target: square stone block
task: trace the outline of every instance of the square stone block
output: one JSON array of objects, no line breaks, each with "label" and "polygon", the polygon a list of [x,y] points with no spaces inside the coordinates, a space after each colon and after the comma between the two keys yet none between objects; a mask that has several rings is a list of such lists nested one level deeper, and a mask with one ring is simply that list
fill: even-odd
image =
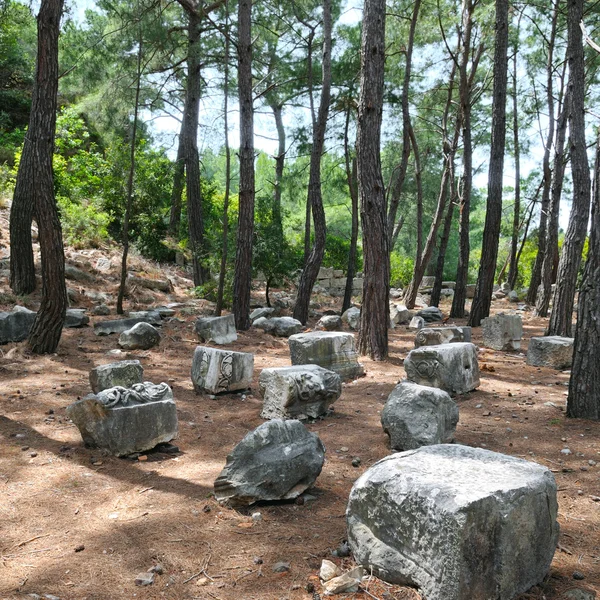
[{"label": "square stone block", "polygon": [[529,342],[526,362],[530,365],[548,367],[556,369],[569,369],[572,365],[574,346],[574,338],[555,336],[548,336],[544,337],[532,337]]},{"label": "square stone block", "polygon": [[477,388],[480,384],[476,345],[466,342],[433,346],[425,346],[412,350],[405,359],[404,365],[408,380],[421,385],[443,389],[452,395],[463,394]]},{"label": "square stone block", "polygon": [[518,315],[499,314],[491,317],[484,318],[481,322],[484,346],[496,350],[502,350],[506,351],[519,350],[523,333],[522,318]]},{"label": "square stone block", "polygon": [[194,353],[192,362],[191,377],[196,392],[206,392],[212,394],[246,390],[251,386],[254,364],[254,354],[229,351],[208,347],[198,346]]},{"label": "square stone block", "polygon": [[339,374],[316,365],[299,365],[288,367],[263,369],[259,377],[259,387],[264,400],[261,417],[267,419],[281,418],[286,419],[299,419],[314,418],[327,413],[329,406],[335,402],[341,394],[341,380]]},{"label": "square stone block", "polygon": [[314,364],[338,373],[343,380],[356,379],[364,374],[364,368],[358,361],[358,356],[354,344],[354,335],[349,333],[335,332],[319,332],[314,332],[298,334],[291,336],[288,341],[290,350],[292,365],[299,365]]},{"label": "square stone block", "polygon": [[143,382],[143,368],[139,360],[128,360],[111,363],[99,366],[91,370],[89,375],[89,379],[92,390],[95,394],[106,389],[118,386],[129,388],[134,384]]},{"label": "square stone block", "polygon": [[212,342],[216,344],[222,345],[231,343],[237,340],[237,334],[235,324],[234,315],[230,314],[226,316],[198,318],[195,324],[195,330],[200,340],[205,343]]},{"label": "square stone block", "polygon": [[351,491],[347,510],[348,540],[356,562],[384,580],[394,584],[415,586],[427,600],[511,600],[543,581],[551,564],[558,538],[556,483],[550,470],[538,464],[486,450],[458,445],[435,445],[392,455],[376,463],[357,480]]},{"label": "square stone block", "polygon": [[420,330],[415,337],[415,347],[437,345],[460,342],[471,342],[471,327],[465,326],[463,327],[427,327]]}]

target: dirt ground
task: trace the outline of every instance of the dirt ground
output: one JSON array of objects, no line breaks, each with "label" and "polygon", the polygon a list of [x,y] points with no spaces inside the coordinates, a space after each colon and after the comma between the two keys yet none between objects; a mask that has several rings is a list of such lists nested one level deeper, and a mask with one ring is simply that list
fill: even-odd
[{"label": "dirt ground", "polygon": [[[49,594],[64,600],[152,599],[281,600],[312,600],[311,583],[319,593],[318,570],[323,557],[352,567],[351,559],[335,559],[331,553],[345,537],[345,509],[350,488],[358,476],[390,451],[380,424],[380,412],[389,393],[404,375],[403,359],[413,346],[414,334],[403,327],[390,331],[390,362],[378,363],[363,359],[367,376],[346,384],[331,416],[307,426],[322,438],[327,449],[326,462],[309,501],[263,505],[240,511],[220,507],[212,497],[212,484],[224,465],[226,456],[248,431],[262,423],[257,380],[262,367],[290,365],[287,341],[255,330],[241,333],[231,349],[255,353],[255,373],[251,393],[220,396],[195,395],[190,378],[191,359],[196,343],[192,327],[197,313],[202,313],[201,302],[195,311],[188,307],[162,326],[162,342],[156,350],[107,354],[117,348],[117,336],[96,337],[92,327],[65,330],[57,355],[42,357],[27,356],[19,343],[0,348],[0,599]],[[523,312],[525,334],[522,353],[508,353],[482,349],[480,354],[481,386],[477,391],[458,398],[460,413],[456,442],[522,457],[551,468],[558,483],[560,542],[547,580],[520,598],[557,599],[571,587],[600,592],[600,445],[600,423],[566,419],[564,410],[569,373],[525,365],[528,338],[543,333],[544,321]],[[147,453],[145,460],[118,459],[84,447],[77,428],[66,419],[65,406],[90,392],[88,374],[93,366],[128,358],[140,359],[148,381],[169,383],[173,388],[179,420],[178,454]],[[365,590],[338,598],[419,599],[417,591],[387,585],[373,579]],[[111,275],[96,274],[94,284],[69,284],[79,292],[75,306],[92,306],[89,291],[116,292],[116,268]],[[136,587],[135,576],[159,564],[163,571],[149,587]],[[171,296],[154,295],[155,305],[190,299],[179,286]],[[0,279],[1,310],[12,309],[6,278]],[[279,561],[290,562],[290,572],[274,573],[271,567]],[[323,299],[322,309],[335,307],[339,301]],[[499,300],[493,310],[511,309],[509,304]],[[252,521],[251,512],[260,511],[263,520]],[[358,469],[351,465],[354,456],[362,459]],[[481,343],[480,330],[475,329],[474,343]],[[36,298],[24,299],[33,307]],[[570,455],[560,453],[568,446]]]}]

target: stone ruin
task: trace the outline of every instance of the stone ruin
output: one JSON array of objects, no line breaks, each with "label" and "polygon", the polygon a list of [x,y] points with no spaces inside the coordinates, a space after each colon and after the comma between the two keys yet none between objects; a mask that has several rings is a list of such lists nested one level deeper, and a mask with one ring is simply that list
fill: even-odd
[{"label": "stone ruin", "polygon": [[518,315],[500,314],[485,318],[481,322],[483,341],[483,346],[500,351],[506,351],[519,350],[521,346],[521,341],[523,333],[522,318]]},{"label": "stone ruin", "polygon": [[574,343],[574,338],[555,336],[547,336],[545,337],[532,337],[529,341],[526,363],[530,365],[537,366],[548,367],[561,370],[571,368],[573,359]]},{"label": "stone ruin", "polygon": [[204,392],[211,394],[215,394],[246,390],[251,386],[254,364],[254,354],[248,353],[229,351],[208,347],[198,346],[195,350],[192,361],[191,376],[194,388],[197,393]]},{"label": "stone ruin", "polygon": [[237,340],[237,334],[235,324],[234,315],[230,314],[226,316],[198,318],[195,324],[195,330],[200,341],[204,343],[212,342],[219,345],[225,345],[233,342]]},{"label": "stone ruin", "polygon": [[558,541],[556,483],[550,470],[538,464],[486,450],[458,445],[434,445],[392,455],[377,462],[356,481],[351,491],[347,510],[348,540],[356,562],[384,580],[394,584],[416,586],[427,600],[510,600],[544,580],[548,572]]},{"label": "stone ruin", "polygon": [[127,360],[107,364],[96,367],[90,371],[89,377],[90,385],[94,394],[116,386],[128,388],[135,384],[143,382],[143,368],[139,360]]},{"label": "stone ruin", "polygon": [[[343,297],[345,292],[346,282],[346,277],[343,271],[325,267],[321,267],[318,274],[314,292],[326,293],[336,297]],[[363,282],[362,273],[357,273],[353,280],[353,295],[362,295]]]},{"label": "stone ruin", "polygon": [[419,330],[415,337],[415,348],[423,346],[428,346],[471,341],[471,327],[465,326],[460,327],[427,327]]}]

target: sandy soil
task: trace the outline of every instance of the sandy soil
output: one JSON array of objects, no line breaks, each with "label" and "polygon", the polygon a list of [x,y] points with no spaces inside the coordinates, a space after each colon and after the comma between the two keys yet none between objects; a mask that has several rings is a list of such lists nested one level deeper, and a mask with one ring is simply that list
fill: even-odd
[{"label": "sandy soil", "polygon": [[[257,379],[262,367],[290,365],[287,341],[255,330],[241,334],[231,349],[255,352],[255,378],[249,395],[232,394],[213,399],[193,392],[189,371],[196,340],[192,330],[197,311],[187,308],[162,327],[163,340],[157,349],[109,355],[117,346],[117,336],[97,337],[91,328],[65,330],[57,355],[42,357],[26,356],[21,343],[2,346],[0,364],[0,599],[50,594],[65,600],[151,599],[284,600],[314,599],[311,584],[319,593],[318,570],[323,557],[352,566],[351,559],[334,559],[331,553],[345,537],[345,506],[352,484],[363,471],[390,451],[380,424],[380,412],[389,393],[404,374],[403,359],[413,346],[414,334],[403,327],[390,332],[390,362],[378,363],[365,359],[366,376],[345,386],[331,416],[307,426],[321,437],[327,449],[326,462],[311,501],[263,505],[239,512],[219,506],[212,497],[212,485],[224,464],[226,455],[247,432],[262,423]],[[520,598],[557,599],[571,587],[600,591],[600,503],[593,498],[600,495],[600,423],[566,419],[564,409],[569,373],[525,366],[527,338],[543,334],[544,322],[525,313],[523,354],[481,350],[481,388],[458,399],[461,414],[455,442],[514,455],[543,464],[554,471],[559,491],[560,543],[547,581]],[[66,419],[65,406],[89,392],[88,372],[92,367],[128,357],[141,360],[147,380],[170,383],[178,406],[180,454],[148,453],[144,460],[119,459],[84,447],[77,429]],[[389,586],[373,579],[367,591],[338,597],[420,599],[415,590]],[[76,306],[91,306],[88,288],[113,293],[116,285],[109,276],[96,273],[96,282],[81,289]],[[163,571],[149,587],[135,587],[135,576],[160,563]],[[155,304],[188,299],[178,287],[170,297],[154,294]],[[274,562],[290,562],[290,572],[273,573]],[[3,295],[2,309],[11,308],[10,297]],[[249,515],[259,510],[263,519],[255,523]],[[511,308],[503,302],[497,302],[493,310]],[[362,460],[359,468],[350,465],[354,456]],[[0,292],[8,292],[5,278],[1,280]],[[474,343],[480,343],[480,330],[474,330]],[[566,446],[573,452],[569,456],[560,453]],[[26,301],[34,307],[35,297]]]}]

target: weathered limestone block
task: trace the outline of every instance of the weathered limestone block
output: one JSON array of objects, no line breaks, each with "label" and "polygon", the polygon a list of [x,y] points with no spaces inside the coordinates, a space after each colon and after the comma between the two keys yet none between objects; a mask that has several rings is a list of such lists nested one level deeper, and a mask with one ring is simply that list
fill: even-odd
[{"label": "weathered limestone block", "polygon": [[521,315],[498,314],[494,316],[485,318],[481,321],[483,340],[483,346],[497,350],[519,350],[520,348],[523,331]]},{"label": "weathered limestone block", "polygon": [[320,267],[319,272],[317,278],[319,280],[331,279],[333,277],[334,269],[332,268]]},{"label": "weathered limestone block", "polygon": [[457,445],[436,445],[391,455],[376,463],[357,480],[351,491],[347,510],[348,540],[356,561],[384,580],[395,584],[416,586],[427,600],[511,600],[542,581],[548,573],[558,539],[556,484],[552,473],[541,465],[485,450]]},{"label": "weathered limestone block", "polygon": [[463,342],[471,342],[471,327],[465,326],[460,327],[429,327],[419,330],[415,338],[415,347],[438,345],[450,343]]},{"label": "weathered limestone block", "polygon": [[129,288],[136,286],[168,293],[172,292],[174,288],[172,282],[168,279],[163,280],[161,279],[152,279],[138,276],[128,273],[127,278],[127,285]]},{"label": "weathered limestone block", "polygon": [[117,319],[98,322],[94,324],[94,333],[97,335],[108,335],[116,333],[122,333],[130,329],[138,323],[148,323],[147,317],[137,317],[135,318]]},{"label": "weathered limestone block", "polygon": [[453,440],[459,417],[459,410],[457,405],[451,398],[447,392],[437,388],[422,386],[408,381],[404,381],[397,385],[389,396],[381,414],[381,422],[385,433],[389,435],[391,448],[398,451],[415,449],[422,446],[446,443]]},{"label": "weathered limestone block", "polygon": [[92,275],[74,266],[75,265],[65,264],[65,278],[68,279],[88,283],[92,282],[96,279]]},{"label": "weathered limestone block", "polygon": [[443,320],[443,315],[441,311],[438,307],[432,306],[424,308],[417,312],[416,315],[421,317],[427,322],[434,322]]},{"label": "weathered limestone block", "polygon": [[555,336],[548,336],[544,337],[532,337],[529,342],[526,362],[530,365],[548,367],[556,369],[569,369],[572,364],[574,345],[574,338]]},{"label": "weathered limestone block", "polygon": [[139,322],[130,329],[123,332],[120,336],[118,342],[119,346],[129,350],[140,349],[145,350],[157,346],[160,342],[160,335],[156,328],[150,324],[145,322]]},{"label": "weathered limestone block", "polygon": [[452,395],[463,394],[477,388],[480,383],[477,356],[477,349],[474,344],[465,342],[432,346],[425,346],[412,350],[405,359],[404,364],[408,380],[418,384],[443,389]]},{"label": "weathered limestone block", "polygon": [[275,314],[275,308],[269,307],[263,307],[261,308],[257,308],[252,311],[250,315],[250,320],[254,322],[257,318],[265,317],[267,318]]},{"label": "weathered limestone block", "polygon": [[335,402],[341,394],[341,380],[339,374],[316,365],[299,365],[288,367],[263,369],[259,377],[259,386],[264,402],[261,417],[265,419],[298,419],[315,418],[327,413],[329,406]]},{"label": "weathered limestone block", "polygon": [[0,312],[0,344],[5,344],[11,342],[18,342],[27,338],[36,316],[35,312],[21,306],[16,306],[9,312]]},{"label": "weathered limestone block", "polygon": [[336,315],[325,315],[318,321],[315,327],[316,330],[334,331],[338,331],[342,329],[343,323],[340,316]]},{"label": "weathered limestone block", "polygon": [[361,311],[359,308],[354,307],[350,307],[343,313],[341,318],[343,322],[347,324],[351,329],[356,330],[358,329],[360,321]]},{"label": "weathered limestone block", "polygon": [[86,326],[89,322],[89,317],[85,313],[85,309],[80,309],[68,308],[66,312],[64,327],[67,328],[76,328]]},{"label": "weathered limestone block", "polygon": [[167,442],[175,438],[177,434],[177,419],[176,408],[171,389],[166,383],[155,385],[149,382],[134,384],[131,388],[115,387],[101,391],[96,395],[91,394],[67,407],[67,415],[79,429],[86,446],[106,449],[116,456],[122,456],[151,449],[160,443]]},{"label": "weathered limestone block", "polygon": [[214,483],[215,495],[218,501],[234,506],[246,506],[259,501],[272,501],[294,499],[314,484],[321,471],[324,461],[325,448],[318,436],[310,431],[298,420],[282,420],[276,419],[265,423],[247,434],[227,457],[226,465]]},{"label": "weathered limestone block", "polygon": [[91,370],[89,376],[90,385],[94,393],[96,394],[103,390],[118,386],[128,388],[137,383],[143,383],[143,368],[139,360],[126,360],[103,365],[97,367]]},{"label": "weathered limestone block", "polygon": [[363,287],[364,283],[364,279],[362,278],[354,278],[353,281],[353,292],[362,292]]},{"label": "weathered limestone block", "polygon": [[209,347],[198,346],[194,353],[192,363],[191,376],[195,391],[213,394],[245,390],[251,386],[254,364],[254,355],[250,353],[227,351]]},{"label": "weathered limestone block", "polygon": [[339,374],[343,381],[357,378],[364,374],[364,368],[358,361],[358,357],[354,344],[354,334],[339,332],[312,332],[290,336],[289,345],[292,365],[316,364]]},{"label": "weathered limestone block", "polygon": [[425,322],[423,318],[419,316],[414,316],[410,321],[409,325],[408,323],[408,328],[414,330],[420,330],[425,326]]},{"label": "weathered limestone block", "polygon": [[212,341],[216,344],[222,345],[231,343],[237,340],[237,335],[233,313],[224,316],[199,318],[195,324],[195,330],[200,341],[207,343]]},{"label": "weathered limestone block", "polygon": [[445,289],[450,289],[455,290],[456,286],[456,282],[454,281],[443,281],[442,284],[442,288]]},{"label": "weathered limestone block", "polygon": [[253,326],[273,335],[281,337],[287,337],[299,333],[304,328],[301,322],[291,317],[276,317],[270,318],[260,317],[254,321]]},{"label": "weathered limestone block", "polygon": [[414,316],[414,312],[406,308],[406,306],[401,304],[390,303],[390,321],[393,328],[396,325],[405,325],[409,324],[411,320]]},{"label": "weathered limestone block", "polygon": [[160,325],[162,322],[162,317],[160,312],[154,308],[150,310],[134,311],[130,311],[128,314],[128,318],[136,319],[140,319],[144,322],[149,323],[153,325]]},{"label": "weathered limestone block", "polygon": [[433,286],[435,282],[435,276],[423,276],[421,282],[421,286],[420,284],[419,289],[424,289],[433,287]]},{"label": "weathered limestone block", "polygon": [[344,273],[343,270],[339,269],[334,269],[333,273],[332,278],[342,278],[344,277]]},{"label": "weathered limestone block", "polygon": [[466,298],[469,299],[473,299],[475,295],[476,285],[477,284],[468,284],[466,287]]}]

